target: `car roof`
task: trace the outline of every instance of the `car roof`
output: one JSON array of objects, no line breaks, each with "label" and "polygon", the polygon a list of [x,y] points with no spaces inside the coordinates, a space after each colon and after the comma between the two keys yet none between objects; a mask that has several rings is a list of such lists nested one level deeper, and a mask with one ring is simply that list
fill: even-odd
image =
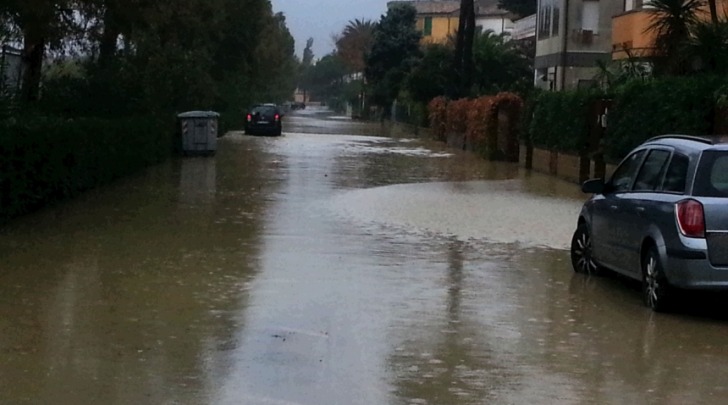
[{"label": "car roof", "polygon": [[725,143],[726,139],[722,137],[714,136],[697,136],[677,134],[667,134],[651,138],[644,142],[641,146],[653,146],[657,145],[668,146],[684,151],[701,152],[705,150],[728,150],[728,143]]},{"label": "car roof", "polygon": [[270,109],[270,108],[277,109],[279,108],[278,105],[270,103],[267,103],[263,104],[256,104],[251,107],[251,109],[261,108],[265,108]]}]

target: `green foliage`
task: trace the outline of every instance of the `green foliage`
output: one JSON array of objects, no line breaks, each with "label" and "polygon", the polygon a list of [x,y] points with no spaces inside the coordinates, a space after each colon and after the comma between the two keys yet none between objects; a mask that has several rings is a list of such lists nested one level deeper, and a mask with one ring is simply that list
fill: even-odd
[{"label": "green foliage", "polygon": [[649,7],[644,9],[650,14],[651,22],[647,30],[655,35],[655,54],[653,59],[656,74],[680,75],[687,73],[690,69],[690,56],[684,51],[690,37],[692,28],[698,20],[698,14],[701,8],[706,4],[704,0],[650,0],[648,3]]},{"label": "green foliage", "polygon": [[274,14],[269,0],[8,0],[0,3],[0,38],[24,43],[25,74],[23,104],[3,92],[0,99],[0,150],[0,214],[4,219],[108,181],[160,160],[170,154],[175,113],[190,110],[214,110],[222,113],[221,128],[241,129],[243,110],[253,102],[279,102],[289,99],[295,88],[295,68],[294,41],[281,14]]},{"label": "green foliage", "polygon": [[693,70],[700,72],[708,72],[724,74],[728,73],[728,20],[721,20],[714,23],[705,21],[696,22],[692,27],[692,34],[686,45],[686,52],[693,62]]},{"label": "green foliage", "polygon": [[412,5],[399,3],[391,6],[388,10],[387,14],[382,17],[374,32],[374,40],[371,51],[366,59],[365,77],[371,88],[370,95],[373,102],[381,107],[388,108],[399,93],[405,78],[420,56],[419,42],[421,37],[420,33],[416,28],[416,10]]},{"label": "green foliage", "polygon": [[407,77],[404,88],[413,99],[419,103],[426,104],[435,97],[446,94],[451,87],[456,85],[454,76],[452,73],[452,67],[453,51],[451,47],[439,44],[433,44],[425,47],[422,59],[418,61]]},{"label": "green foliage", "polygon": [[520,140],[528,143],[532,143],[530,130],[534,117],[535,110],[538,105],[538,101],[541,95],[544,91],[534,87],[527,92],[523,93],[523,108],[518,125],[518,136]]},{"label": "green foliage", "polygon": [[592,101],[603,96],[598,92],[578,91],[576,92],[543,92],[534,98],[535,106],[533,110],[529,130],[529,134],[533,145],[537,147],[566,152],[578,152],[583,150],[587,147],[589,136],[589,129],[587,119],[589,106]]},{"label": "green foliage", "polygon": [[[64,60],[63,64],[82,66],[83,77],[70,78],[47,75],[43,80],[41,99],[27,108],[56,114],[60,109],[64,116],[104,116],[123,113],[151,113],[162,115],[193,109],[210,109],[237,114],[253,101],[279,102],[289,98],[295,88],[295,68],[294,41],[287,28],[283,14],[274,14],[269,0],[83,0],[73,2],[74,8],[65,7],[66,2],[49,2],[45,0],[12,0],[3,13],[2,23],[22,39],[33,33],[41,43],[60,44],[55,49],[80,50],[86,55],[83,59],[56,52]],[[68,91],[75,96],[71,107],[62,99]],[[78,10],[70,24],[64,13],[71,9]]]},{"label": "green foliage", "polygon": [[529,59],[518,46],[517,42],[508,40],[504,35],[496,35],[489,30],[475,37],[473,56],[476,74],[473,82],[477,94],[484,95],[493,95],[500,92],[511,91],[523,92],[532,87],[533,73]]},{"label": "green foliage", "polygon": [[0,122],[0,223],[52,202],[73,196],[80,192],[109,182],[167,158],[172,150],[172,129],[167,125],[151,117],[132,117],[110,121],[98,119],[51,119],[36,117],[24,117]]},{"label": "green foliage", "polygon": [[340,57],[336,54],[330,54],[325,56],[310,68],[309,77],[309,91],[312,98],[318,100],[326,100],[332,97],[339,95],[342,89],[343,84],[342,79],[345,75],[347,71]]},{"label": "green foliage", "polygon": [[354,21],[350,21],[336,40],[336,52],[341,58],[349,73],[354,73],[363,72],[365,65],[365,56],[371,49],[374,37],[374,31],[376,24],[369,20],[363,20],[355,19]]},{"label": "green foliage", "polygon": [[605,142],[605,153],[611,160],[619,160],[636,145],[653,136],[665,134],[680,134],[701,135],[710,134],[713,109],[715,102],[714,90],[728,83],[725,78],[709,76],[698,76],[694,77],[677,77],[658,79],[648,83],[632,82],[615,96],[613,108],[609,111],[607,132]]},{"label": "green foliage", "polygon": [[614,91],[628,83],[635,81],[647,81],[651,79],[651,73],[648,63],[631,55],[629,50],[624,50],[628,56],[625,60],[606,62],[602,60],[597,61],[598,74],[594,78],[601,86],[605,91]]}]

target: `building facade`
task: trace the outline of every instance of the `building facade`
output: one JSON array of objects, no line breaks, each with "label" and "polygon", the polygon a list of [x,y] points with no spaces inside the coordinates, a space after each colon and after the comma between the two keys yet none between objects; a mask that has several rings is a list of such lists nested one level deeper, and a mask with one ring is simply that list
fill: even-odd
[{"label": "building facade", "polygon": [[598,61],[607,62],[611,60],[612,46],[612,17],[622,12],[625,4],[621,1],[589,0],[539,0],[536,20],[535,86],[545,89],[556,90],[564,90],[592,86],[596,84],[594,79],[599,72]]},{"label": "building facade", "polygon": [[[612,60],[623,60],[629,58],[643,58],[651,56],[654,50],[655,34],[647,29],[652,22],[649,10],[650,6],[647,0],[625,0],[622,9],[613,17],[612,36]],[[728,19],[728,0],[716,0],[716,9],[720,19]],[[698,17],[705,20],[711,19],[707,4],[702,7]]]},{"label": "building facade", "polygon": [[[417,11],[417,19],[416,24],[417,28],[422,34],[422,44],[438,43],[442,44],[454,40],[459,26],[460,0],[403,0],[389,2],[388,6],[404,3],[411,4]],[[509,33],[514,29],[513,14],[498,8],[498,0],[481,0],[475,2],[476,26],[479,31],[491,30],[496,34]]]}]

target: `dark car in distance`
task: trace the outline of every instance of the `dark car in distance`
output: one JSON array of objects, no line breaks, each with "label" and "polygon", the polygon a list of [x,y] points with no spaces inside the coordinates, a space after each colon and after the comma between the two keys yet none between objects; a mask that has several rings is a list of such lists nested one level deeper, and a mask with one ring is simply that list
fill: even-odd
[{"label": "dark car in distance", "polygon": [[246,116],[245,125],[245,133],[251,135],[269,135],[280,136],[282,132],[282,121],[284,114],[278,106],[274,104],[260,104],[252,107]]},{"label": "dark car in distance", "polygon": [[651,139],[632,150],[616,169],[610,180],[594,179],[583,183],[582,191],[593,194],[581,209],[571,246],[571,259],[575,271],[592,274],[602,269],[608,269],[642,282],[644,302],[656,312],[672,309],[678,289],[705,290],[728,290],[728,143],[715,143],[709,139],[680,135],[666,135]]}]

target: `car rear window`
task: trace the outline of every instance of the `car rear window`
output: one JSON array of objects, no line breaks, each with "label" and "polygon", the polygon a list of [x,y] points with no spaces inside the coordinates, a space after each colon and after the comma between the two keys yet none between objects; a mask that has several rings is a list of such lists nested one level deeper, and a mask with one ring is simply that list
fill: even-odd
[{"label": "car rear window", "polygon": [[714,197],[728,197],[728,151],[709,151],[703,152],[698,167],[693,194],[697,196]]},{"label": "car rear window", "polygon": [[257,106],[252,109],[251,113],[254,114],[258,113],[262,115],[271,115],[276,113],[277,111],[276,107],[272,106]]}]

